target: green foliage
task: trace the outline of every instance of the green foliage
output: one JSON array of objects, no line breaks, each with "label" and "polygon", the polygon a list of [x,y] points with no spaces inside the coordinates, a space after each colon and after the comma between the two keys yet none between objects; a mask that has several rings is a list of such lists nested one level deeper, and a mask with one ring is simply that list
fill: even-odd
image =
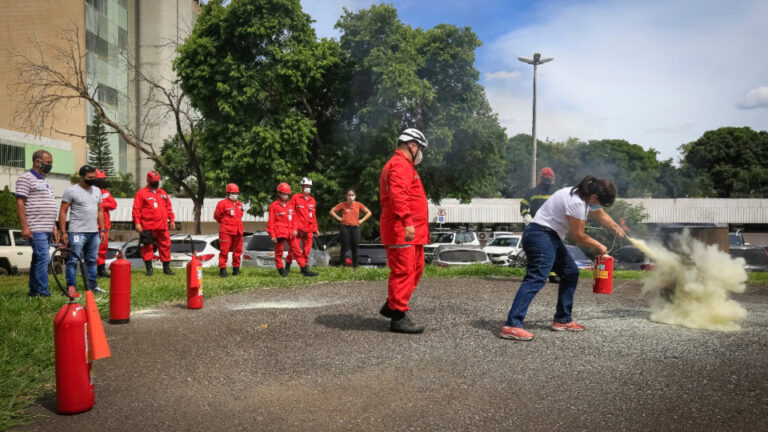
[{"label": "green foliage", "polygon": [[127,173],[117,172],[115,177],[108,179],[107,188],[114,198],[133,198],[139,187],[136,182],[135,182],[131,173]]},{"label": "green foliage", "polygon": [[[190,152],[195,152],[196,160],[201,163],[202,172],[207,173],[216,169],[213,160],[204,156],[199,145],[188,150],[178,134],[164,140],[160,155],[161,164],[157,164],[156,168],[163,178],[163,189],[172,194],[179,197],[190,197],[190,192],[184,187],[178,179],[182,180],[187,187],[194,193],[198,190],[198,180],[195,167],[189,163],[190,157]],[[225,187],[211,188],[212,181],[208,180],[208,186],[206,190],[209,196],[219,196],[223,194]],[[196,130],[196,138],[199,139],[199,134]],[[189,136],[186,143],[190,142]]]},{"label": "green foliage", "polygon": [[107,138],[106,128],[102,119],[99,115],[94,114],[91,125],[87,127],[88,131],[87,135],[88,155],[87,159],[88,164],[104,171],[108,178],[116,177],[113,159],[111,152],[110,145]]},{"label": "green foliage", "polygon": [[16,199],[14,194],[9,189],[6,185],[1,192],[0,190],[0,226],[12,228],[21,228],[20,222],[16,210]]},{"label": "green foliage", "polygon": [[697,140],[679,147],[683,154],[681,168],[690,182],[693,196],[727,198],[768,198],[768,131],[755,131],[748,127],[725,127],[707,132]]}]

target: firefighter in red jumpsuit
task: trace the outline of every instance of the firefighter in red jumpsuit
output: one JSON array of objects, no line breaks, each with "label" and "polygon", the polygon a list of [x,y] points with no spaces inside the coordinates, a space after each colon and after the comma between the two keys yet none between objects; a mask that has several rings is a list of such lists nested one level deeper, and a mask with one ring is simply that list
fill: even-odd
[{"label": "firefighter in red jumpsuit", "polygon": [[102,207],[104,215],[104,226],[99,228],[100,231],[104,231],[104,241],[100,243],[98,251],[97,264],[97,273],[98,277],[109,277],[105,264],[106,256],[108,245],[109,231],[111,227],[110,216],[110,211],[116,209],[117,203],[109,191],[105,189],[106,185],[106,173],[100,169],[96,169],[95,174],[96,181],[95,185],[101,189],[102,199]]},{"label": "firefighter in red jumpsuit", "polygon": [[[269,208],[269,216],[267,226],[267,231],[275,245],[275,262],[279,275],[286,278],[289,274],[291,263],[295,259],[299,265],[304,276],[317,276],[317,273],[312,272],[307,268],[306,263],[301,253],[295,253],[299,248],[299,244],[296,234],[293,217],[294,210],[290,200],[290,186],[286,183],[280,183],[277,187],[278,199],[273,202]],[[285,243],[288,243],[289,251],[285,265],[283,263],[283,254]]]},{"label": "firefighter in red jumpsuit", "polygon": [[226,186],[227,198],[223,199],[217,205],[213,217],[220,224],[219,231],[219,240],[220,250],[219,259],[220,277],[227,277],[226,267],[229,253],[232,250],[232,275],[236,276],[240,274],[240,266],[243,247],[243,222],[242,220],[244,212],[242,203],[238,200],[239,188],[236,184],[231,183]]},{"label": "firefighter in red jumpsuit", "polygon": [[301,193],[294,194],[291,199],[291,203],[294,209],[294,226],[296,230],[298,240],[301,244],[300,250],[305,261],[308,264],[313,241],[313,234],[319,235],[316,212],[317,206],[315,199],[310,195],[312,183],[311,179],[304,177],[301,181]]},{"label": "firefighter in red jumpsuit", "polygon": [[154,251],[153,245],[156,244],[158,254],[163,266],[163,273],[169,275],[174,274],[170,267],[170,244],[169,223],[172,230],[176,230],[175,219],[168,193],[159,187],[160,177],[158,171],[148,171],[147,178],[147,186],[137,191],[134,199],[132,215],[136,230],[140,235],[140,241],[142,245],[142,256],[146,269],[146,275],[153,276],[152,262]]},{"label": "firefighter in red jumpsuit", "polygon": [[393,157],[385,164],[380,177],[380,202],[382,209],[380,220],[380,230],[382,243],[386,248],[388,265],[390,269],[388,284],[388,297],[379,314],[391,319],[390,331],[404,333],[422,333],[424,328],[413,323],[407,312],[409,309],[408,302],[421,277],[424,267],[424,245],[429,243],[428,214],[427,198],[419,176],[414,167],[422,162],[423,152],[429,145],[423,133],[416,129],[408,128],[398,138],[398,147]]}]

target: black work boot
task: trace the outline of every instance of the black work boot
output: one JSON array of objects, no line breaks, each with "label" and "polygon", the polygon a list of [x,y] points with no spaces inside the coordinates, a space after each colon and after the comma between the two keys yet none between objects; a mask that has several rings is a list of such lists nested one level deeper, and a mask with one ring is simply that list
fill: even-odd
[{"label": "black work boot", "polygon": [[391,318],[393,310],[389,308],[388,303],[388,301],[385,301],[379,312],[380,314],[386,318]]},{"label": "black work boot", "polygon": [[307,266],[301,267],[301,273],[306,277],[315,277],[319,274],[310,270],[308,264]]},{"label": "black work boot", "polygon": [[146,270],[146,273],[144,273],[148,276],[152,276],[153,274],[152,260],[148,261],[144,261]]},{"label": "black work boot", "polygon": [[108,272],[106,270],[106,265],[104,264],[99,264],[97,268],[97,276],[100,278],[105,278],[110,276]]},{"label": "black work boot", "polygon": [[220,268],[219,276],[222,278],[224,278],[228,277],[228,275],[226,269],[227,268]]},{"label": "black work boot", "polygon": [[392,332],[412,334],[419,334],[424,331],[424,327],[416,325],[410,318],[406,312],[397,310],[392,310],[392,320],[390,324],[390,331]]},{"label": "black work boot", "polygon": [[163,273],[166,275],[174,275],[174,273],[171,269],[170,266],[170,262],[164,262],[162,263],[163,267]]},{"label": "black work boot", "polygon": [[240,275],[240,268],[238,267],[233,267],[232,274],[233,276],[237,276]]},{"label": "black work boot", "polygon": [[288,277],[289,276],[290,268],[292,263],[290,262],[286,264],[286,265],[283,269],[284,274],[283,275],[284,277]]},{"label": "black work boot", "polygon": [[277,270],[279,274],[281,277],[286,277],[287,275],[287,271],[286,273],[285,268],[277,268]]}]

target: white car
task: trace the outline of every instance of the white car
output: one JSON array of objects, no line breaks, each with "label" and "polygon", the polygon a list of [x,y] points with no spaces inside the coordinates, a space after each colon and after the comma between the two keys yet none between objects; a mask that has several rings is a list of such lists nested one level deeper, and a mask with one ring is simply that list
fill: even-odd
[{"label": "white car", "polygon": [[[21,273],[29,273],[33,251],[31,244],[28,240],[23,238],[19,229],[7,228],[0,228],[0,276]],[[49,250],[50,255],[54,252],[55,247],[51,246]]]},{"label": "white car", "polygon": [[509,266],[515,257],[517,257],[521,250],[521,235],[500,235],[494,238],[487,246],[483,248],[483,251],[487,253],[492,263],[496,265]]},{"label": "white car", "polygon": [[446,245],[468,245],[479,246],[480,242],[475,232],[463,230],[464,231],[438,231],[430,233],[430,239],[431,243],[424,246],[425,262],[431,262],[435,256],[435,251],[439,246]]},{"label": "white car", "polygon": [[[185,268],[187,263],[191,260],[191,255],[193,246],[197,254],[197,258],[202,262],[202,267],[218,267],[219,249],[219,239],[218,235],[198,235],[176,234],[171,236],[170,259],[170,268]],[[162,267],[162,263],[158,260],[153,260],[153,267]],[[228,257],[227,265],[231,267],[231,253]]]}]

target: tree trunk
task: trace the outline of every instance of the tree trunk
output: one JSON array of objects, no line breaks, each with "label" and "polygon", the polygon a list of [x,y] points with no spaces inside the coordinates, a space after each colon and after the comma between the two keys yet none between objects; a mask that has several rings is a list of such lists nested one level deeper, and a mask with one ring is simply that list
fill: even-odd
[{"label": "tree trunk", "polygon": [[195,227],[193,232],[198,235],[201,234],[201,216],[202,204],[203,206],[202,200],[194,200],[194,223]]}]

